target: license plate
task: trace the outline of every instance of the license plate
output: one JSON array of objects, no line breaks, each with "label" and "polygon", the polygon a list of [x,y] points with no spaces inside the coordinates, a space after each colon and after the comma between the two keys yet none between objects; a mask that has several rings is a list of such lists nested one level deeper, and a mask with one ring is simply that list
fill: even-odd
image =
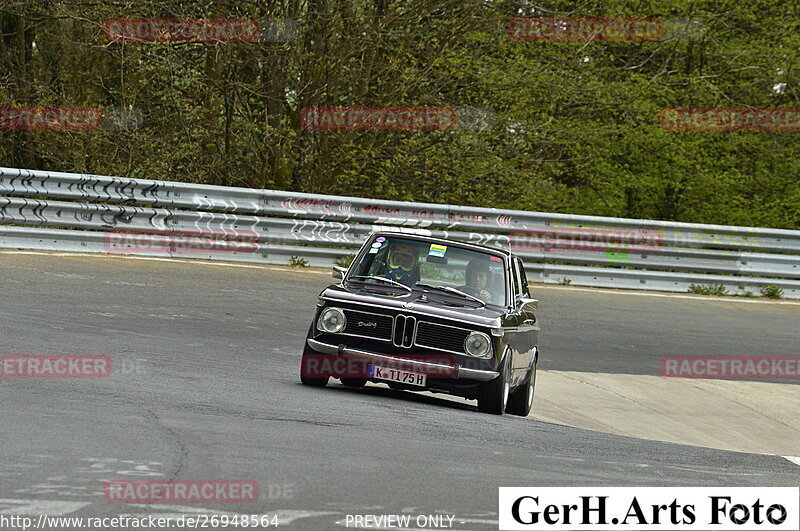
[{"label": "license plate", "polygon": [[369,365],[368,370],[368,376],[371,378],[417,386],[426,386],[427,375],[410,371],[394,368],[388,368],[375,365]]}]

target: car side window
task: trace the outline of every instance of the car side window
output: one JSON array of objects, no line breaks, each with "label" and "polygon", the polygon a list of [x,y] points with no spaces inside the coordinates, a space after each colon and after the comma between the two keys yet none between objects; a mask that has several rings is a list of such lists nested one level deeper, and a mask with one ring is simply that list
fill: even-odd
[{"label": "car side window", "polygon": [[528,282],[526,275],[523,262],[518,257],[516,260],[519,273],[519,289],[523,297],[531,298]]},{"label": "car side window", "polygon": [[521,296],[521,293],[519,283],[519,279],[518,260],[512,260],[512,291],[515,300]]}]

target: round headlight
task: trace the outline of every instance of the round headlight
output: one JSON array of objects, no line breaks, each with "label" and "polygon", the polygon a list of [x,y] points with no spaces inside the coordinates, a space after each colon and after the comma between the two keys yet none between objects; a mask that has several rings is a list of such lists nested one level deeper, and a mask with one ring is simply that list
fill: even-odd
[{"label": "round headlight", "polygon": [[491,346],[489,338],[487,335],[479,332],[471,332],[467,337],[465,341],[465,350],[467,354],[477,357],[489,357],[491,352]]},{"label": "round headlight", "polygon": [[317,328],[322,331],[330,333],[337,333],[342,331],[346,324],[346,319],[343,311],[337,308],[327,308],[321,312],[320,316],[317,323]]}]

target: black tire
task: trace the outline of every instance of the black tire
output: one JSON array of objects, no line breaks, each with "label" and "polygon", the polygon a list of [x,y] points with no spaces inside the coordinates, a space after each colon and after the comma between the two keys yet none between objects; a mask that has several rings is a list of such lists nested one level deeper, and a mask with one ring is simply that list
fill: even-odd
[{"label": "black tire", "polygon": [[300,380],[302,384],[314,387],[325,387],[329,380],[329,376],[321,377],[310,377],[304,374],[304,367],[306,367],[307,358],[316,354],[307,344],[304,348],[301,361]]},{"label": "black tire", "polygon": [[506,410],[507,413],[518,416],[527,417],[532,409],[534,399],[536,376],[536,363],[535,361],[526,378],[526,383],[520,386],[511,393]]},{"label": "black tire", "polygon": [[478,390],[478,410],[482,412],[491,414],[502,415],[506,409],[510,392],[509,375],[509,368],[510,352],[505,358],[502,363],[499,376],[492,380],[481,384]]},{"label": "black tire", "polygon": [[367,380],[363,378],[341,378],[340,380],[343,385],[348,387],[359,388],[367,384]]},{"label": "black tire", "polygon": [[325,387],[330,379],[326,377],[324,378],[309,378],[301,375],[301,382],[302,384],[314,387]]}]

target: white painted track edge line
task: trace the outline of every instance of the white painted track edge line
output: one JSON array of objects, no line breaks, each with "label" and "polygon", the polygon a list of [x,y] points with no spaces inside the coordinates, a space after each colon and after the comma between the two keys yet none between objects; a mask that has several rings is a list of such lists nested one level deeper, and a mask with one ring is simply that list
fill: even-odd
[{"label": "white painted track edge line", "polygon": [[[769,300],[754,300],[742,298],[682,295],[678,292],[660,293],[622,289],[611,289],[571,286],[560,286],[535,283],[531,286],[537,289],[563,290],[577,292],[587,292],[635,296],[643,296],[718,302],[725,302],[800,306],[800,302]],[[287,267],[278,267],[267,265],[234,264],[229,262],[217,262],[205,260],[185,259],[162,257],[130,256],[96,253],[51,252],[12,250],[0,250],[0,254],[11,254],[82,257],[137,260],[163,261],[189,263],[225,267],[232,267],[275,270],[297,272],[305,272],[317,274],[330,274],[326,272],[317,271],[313,269],[291,269]]]},{"label": "white painted track edge line", "polygon": [[185,258],[155,257],[143,256],[106,254],[98,253],[58,252],[7,250],[0,250],[0,254],[21,255],[56,256],[73,257],[81,257],[105,259],[130,260],[156,261],[225,267],[259,269],[293,272],[301,272],[326,275],[331,274],[327,271],[316,271],[317,268],[311,269],[294,269],[287,267],[280,267],[269,264],[258,265],[250,264],[240,264],[228,262],[217,262],[208,260]]},{"label": "white painted track edge line", "polygon": [[535,283],[531,284],[531,289],[546,289],[567,291],[586,292],[635,296],[644,296],[666,298],[683,299],[716,302],[728,302],[758,304],[789,305],[800,306],[800,302],[790,301],[766,300],[755,300],[738,297],[723,297],[705,296],[685,295],[678,292],[656,293],[652,292],[623,289],[610,289],[574,286],[559,286],[544,284]]},{"label": "white painted track edge line", "polygon": [[796,465],[800,466],[800,457],[794,456],[780,456],[787,460],[795,464]]}]

